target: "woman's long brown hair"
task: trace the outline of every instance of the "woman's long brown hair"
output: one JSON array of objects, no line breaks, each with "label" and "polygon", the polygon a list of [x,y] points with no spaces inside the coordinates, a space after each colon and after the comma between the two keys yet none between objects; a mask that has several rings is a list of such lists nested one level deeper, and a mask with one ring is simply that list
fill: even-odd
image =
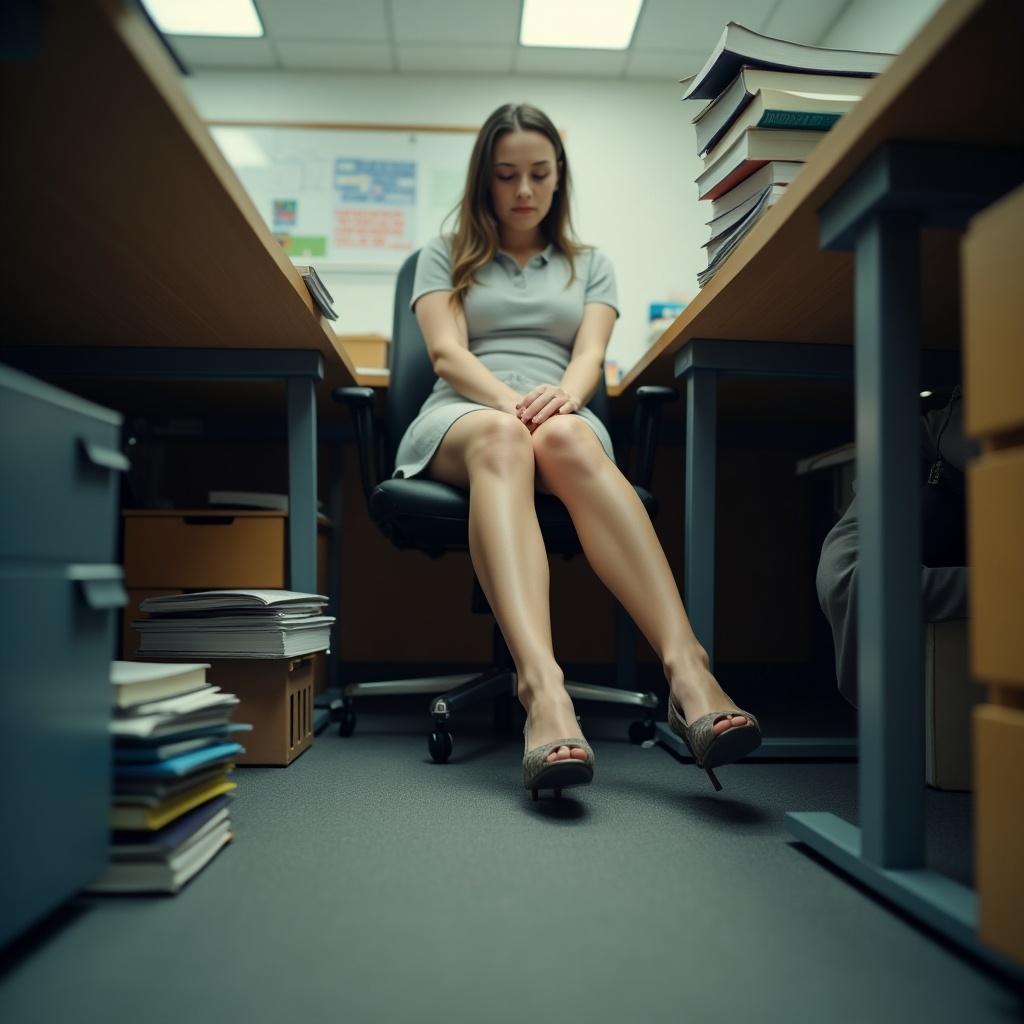
[{"label": "woman's long brown hair", "polygon": [[570,266],[570,285],[575,279],[575,257],[588,249],[575,238],[570,215],[571,178],[567,158],[559,134],[550,119],[540,110],[527,104],[506,104],[490,115],[478,133],[471,156],[463,197],[451,214],[457,214],[451,252],[453,290],[450,299],[453,308],[461,308],[470,287],[475,283],[475,273],[492,260],[499,249],[499,228],[491,197],[494,145],[506,133],[514,131],[536,131],[548,138],[555,151],[559,179],[550,210],[539,226],[544,239],[565,256]]}]

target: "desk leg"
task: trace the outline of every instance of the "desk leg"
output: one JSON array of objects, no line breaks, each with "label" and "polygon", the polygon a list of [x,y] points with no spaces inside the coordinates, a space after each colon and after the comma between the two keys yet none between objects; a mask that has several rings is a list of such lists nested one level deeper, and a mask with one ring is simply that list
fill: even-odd
[{"label": "desk leg", "polygon": [[316,420],[314,379],[302,376],[287,377],[288,413],[289,510],[288,524],[289,588],[300,592],[317,593],[316,552],[317,537]]},{"label": "desk leg", "polygon": [[342,618],[341,611],[342,549],[344,523],[344,486],[345,442],[335,439],[331,445],[331,471],[328,504],[328,512],[333,525],[328,546],[328,594],[330,598],[330,613],[337,618],[333,628],[331,649],[328,659],[328,688],[341,688],[341,660],[340,655]]},{"label": "desk leg", "polygon": [[976,938],[977,904],[973,891],[925,867],[923,664],[919,557],[918,394],[920,256],[918,219],[911,213],[881,211],[866,218],[856,237],[856,410],[858,501],[860,519],[858,673],[860,745],[859,778],[860,828],[826,812],[788,812],[784,818],[789,832],[870,888],[989,962],[998,960]]},{"label": "desk leg", "polygon": [[687,614],[697,638],[707,652],[713,671],[715,631],[714,609],[715,591],[715,562],[717,371],[706,369],[691,369],[686,377],[687,400],[685,455],[684,596]]},{"label": "desk leg", "polygon": [[877,214],[859,232],[856,249],[856,418],[859,527],[858,678],[861,757],[858,765],[862,856],[885,868],[912,868],[924,865],[924,696],[920,580],[918,373],[920,336],[920,219],[912,214]]}]

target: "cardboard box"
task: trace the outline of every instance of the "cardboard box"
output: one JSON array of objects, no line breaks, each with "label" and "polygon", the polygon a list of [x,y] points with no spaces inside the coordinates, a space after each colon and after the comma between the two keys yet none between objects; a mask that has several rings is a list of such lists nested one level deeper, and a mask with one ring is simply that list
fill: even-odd
[{"label": "cardboard box", "polygon": [[985,700],[985,689],[974,683],[969,676],[966,619],[926,624],[926,781],[928,785],[944,790],[969,792],[972,788],[971,725],[973,708]]},{"label": "cardboard box", "polygon": [[[229,588],[285,588],[287,577],[287,515],[277,511],[245,511],[233,510],[129,510],[124,512],[124,567],[126,587],[138,589],[191,590]],[[318,586],[322,594],[328,578],[328,546],[330,522],[322,516],[318,519],[317,566]]]},{"label": "cardboard box", "polygon": [[389,364],[389,352],[390,340],[383,335],[339,335],[339,339],[343,347],[356,367],[379,368],[387,368]]},{"label": "cardboard box", "polygon": [[237,758],[236,764],[286,766],[313,744],[313,680],[314,656],[307,655],[300,658],[282,659],[208,659],[211,666],[207,676],[209,682],[238,697],[240,702],[232,716],[233,721],[253,724],[252,732],[239,734],[238,741],[246,748],[246,754]]},{"label": "cardboard box", "polygon": [[1021,883],[1024,872],[1024,816],[1020,812],[1020,795],[1024,788],[1024,710],[985,704],[974,710],[975,850],[975,869],[979,916],[979,939],[1015,963],[1024,966],[1024,887]]},{"label": "cardboard box", "polygon": [[963,239],[961,267],[963,306],[963,343],[965,429],[970,436],[991,437],[1024,429],[1024,350],[1020,343],[1020,326],[1024,318],[1024,290],[1020,286],[1020,268],[1024,250],[1024,187],[1020,187],[975,217]]},{"label": "cardboard box", "polygon": [[1024,447],[989,452],[971,463],[967,469],[969,562],[972,567],[969,595],[971,627],[971,651],[973,676],[985,683],[1012,687],[1024,687],[1024,638],[1021,627],[1024,622],[1024,523]]}]

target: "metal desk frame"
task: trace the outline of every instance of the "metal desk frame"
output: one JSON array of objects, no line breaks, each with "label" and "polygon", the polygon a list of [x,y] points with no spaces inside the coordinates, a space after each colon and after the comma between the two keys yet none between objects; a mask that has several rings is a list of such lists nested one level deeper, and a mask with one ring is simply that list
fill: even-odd
[{"label": "metal desk frame", "polygon": [[[714,667],[717,412],[717,388],[720,377],[797,377],[828,380],[853,379],[853,356],[848,346],[838,345],[693,339],[675,356],[674,375],[685,382],[686,398],[684,549],[684,600],[691,623]],[[857,755],[857,740],[844,737],[767,737],[752,757],[790,759],[851,758]],[[663,723],[658,723],[658,740],[682,757],[690,757],[684,743]]]},{"label": "metal desk frame", "polygon": [[960,146],[891,142],[879,147],[820,211],[820,245],[826,249],[855,251],[855,366],[859,539],[858,647],[859,727],[859,828],[830,813],[788,812],[785,821],[791,834],[877,893],[985,961],[1019,978],[1022,972],[978,941],[975,891],[925,867],[923,631],[920,612],[920,524],[918,514],[918,396],[920,333],[920,231],[926,226],[963,229],[970,217],[1021,181],[1021,154]]},{"label": "metal desk frame", "polygon": [[324,379],[323,356],[316,351],[95,346],[58,346],[6,347],[0,351],[0,359],[31,373],[64,375],[73,377],[246,382],[280,380],[286,384],[289,482],[288,551],[288,586],[294,590],[316,594],[316,532],[317,502],[315,382]]}]

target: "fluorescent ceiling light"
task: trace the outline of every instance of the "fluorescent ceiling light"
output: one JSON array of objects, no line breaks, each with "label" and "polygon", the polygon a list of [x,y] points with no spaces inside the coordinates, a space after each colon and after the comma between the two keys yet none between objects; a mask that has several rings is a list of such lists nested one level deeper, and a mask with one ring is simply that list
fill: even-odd
[{"label": "fluorescent ceiling light", "polygon": [[186,35],[232,37],[260,37],[264,35],[263,27],[252,0],[141,0],[161,33],[172,35]]},{"label": "fluorescent ceiling light", "polygon": [[623,50],[630,45],[643,0],[524,0],[519,43],[524,46],[554,47]]}]

